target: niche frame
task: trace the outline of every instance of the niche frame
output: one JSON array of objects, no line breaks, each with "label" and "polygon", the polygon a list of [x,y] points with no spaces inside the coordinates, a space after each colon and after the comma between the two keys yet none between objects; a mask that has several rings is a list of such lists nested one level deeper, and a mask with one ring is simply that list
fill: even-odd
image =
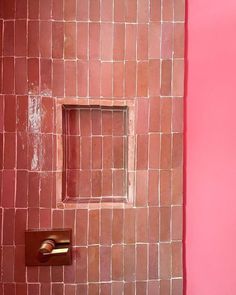
[{"label": "niche frame", "polygon": [[[129,100],[116,100],[94,99],[63,98],[57,98],[56,107],[56,116],[55,120],[56,126],[56,135],[57,139],[56,142],[57,147],[56,174],[56,202],[57,208],[63,209],[66,208],[95,208],[99,207],[104,208],[110,207],[115,208],[133,207],[135,196],[135,157],[136,153],[135,142],[135,101]],[[93,201],[85,200],[81,202],[76,199],[65,197],[65,178],[63,177],[64,173],[65,165],[64,133],[63,118],[64,109],[72,106],[75,108],[90,107],[106,108],[111,110],[114,108],[126,108],[127,115],[126,122],[127,131],[126,129],[127,143],[127,164],[126,162],[127,177],[126,196],[120,200],[113,197],[102,200]]]}]

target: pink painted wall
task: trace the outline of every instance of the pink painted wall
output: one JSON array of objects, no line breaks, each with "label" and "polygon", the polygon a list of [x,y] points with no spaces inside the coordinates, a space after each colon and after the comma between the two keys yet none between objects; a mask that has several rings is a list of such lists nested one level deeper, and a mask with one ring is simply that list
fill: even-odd
[{"label": "pink painted wall", "polygon": [[186,187],[186,267],[187,295],[231,295],[236,294],[235,266],[236,262],[236,134],[236,43],[235,35],[236,21],[236,0],[225,1],[197,0],[190,0],[188,4],[188,65],[186,111],[187,118],[186,171],[187,178]]}]

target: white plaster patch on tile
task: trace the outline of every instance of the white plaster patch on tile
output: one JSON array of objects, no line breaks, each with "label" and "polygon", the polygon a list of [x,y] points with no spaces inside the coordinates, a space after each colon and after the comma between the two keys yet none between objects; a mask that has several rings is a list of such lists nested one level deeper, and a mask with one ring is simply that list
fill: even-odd
[{"label": "white plaster patch on tile", "polygon": [[34,147],[34,151],[31,163],[31,170],[37,170],[37,169],[39,165],[39,160],[38,155],[37,151],[38,152],[36,147]]},{"label": "white plaster patch on tile", "polygon": [[40,98],[37,96],[29,96],[28,118],[29,124],[29,131],[35,133],[36,133],[40,132],[41,126],[41,113],[40,102]]},{"label": "white plaster patch on tile", "polygon": [[52,95],[52,90],[50,89],[43,89],[45,90],[41,91],[40,95],[42,96],[51,97]]}]

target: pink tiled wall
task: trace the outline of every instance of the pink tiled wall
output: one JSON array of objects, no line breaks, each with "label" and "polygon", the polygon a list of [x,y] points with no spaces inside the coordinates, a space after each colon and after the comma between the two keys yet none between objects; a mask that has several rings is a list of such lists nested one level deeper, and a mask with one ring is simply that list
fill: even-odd
[{"label": "pink tiled wall", "polygon": [[[141,294],[182,295],[182,191],[183,87],[184,61],[184,0],[35,0],[0,0],[0,131],[1,237],[1,281],[0,294],[11,295],[71,295]],[[129,206],[111,203],[104,205],[98,203],[87,206],[63,205],[61,192],[63,159],[60,106],[62,101],[70,105],[71,101],[104,105],[135,105],[135,110],[134,195],[133,202]],[[24,264],[24,229],[29,228],[46,228],[69,227],[73,229],[73,265],[61,267],[38,267],[26,268]]]}]

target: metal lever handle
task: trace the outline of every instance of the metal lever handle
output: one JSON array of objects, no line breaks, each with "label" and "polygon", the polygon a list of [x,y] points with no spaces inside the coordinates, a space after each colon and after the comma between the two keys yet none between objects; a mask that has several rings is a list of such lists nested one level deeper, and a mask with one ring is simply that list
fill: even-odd
[{"label": "metal lever handle", "polygon": [[44,256],[52,255],[65,254],[69,251],[69,248],[56,248],[56,244],[54,240],[48,239],[44,241],[43,242],[38,252]]}]

